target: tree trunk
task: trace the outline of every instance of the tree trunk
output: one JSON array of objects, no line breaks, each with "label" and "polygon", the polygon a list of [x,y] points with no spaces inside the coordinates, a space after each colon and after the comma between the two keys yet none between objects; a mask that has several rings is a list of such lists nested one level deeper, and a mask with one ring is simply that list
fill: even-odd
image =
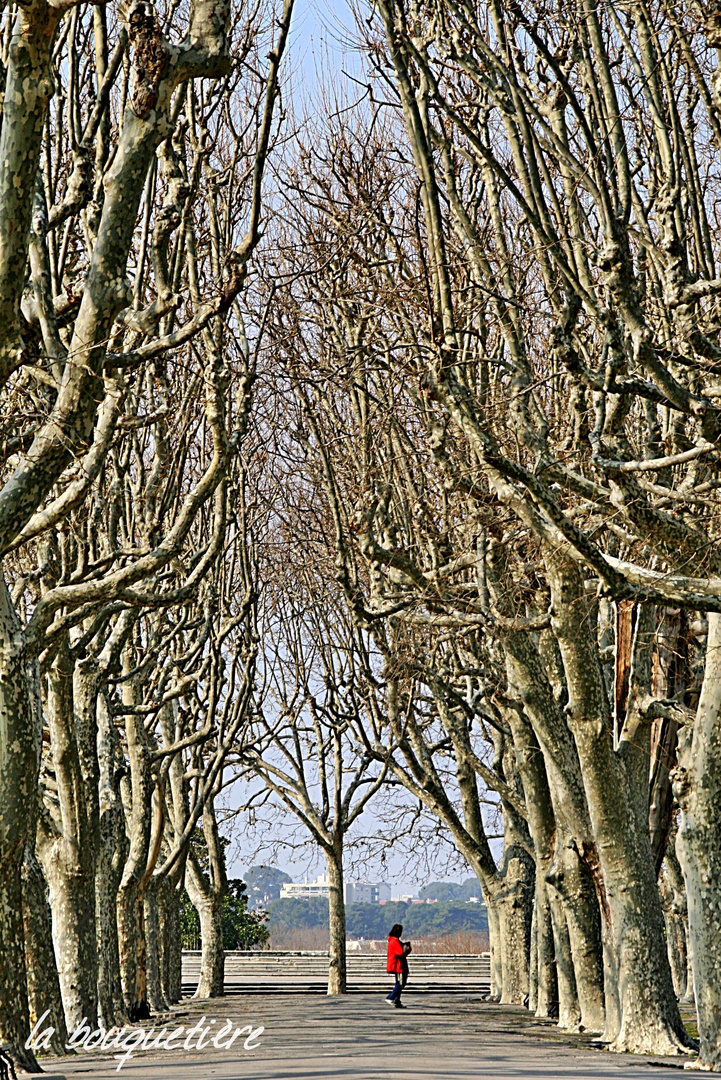
[{"label": "tree trunk", "polygon": [[30,1026],[34,1027],[39,1019],[47,1013],[43,1028],[51,1027],[55,1029],[47,1049],[58,1055],[64,1054],[68,1036],[63,1008],[52,935],[51,911],[46,898],[46,883],[40,866],[32,849],[28,844],[22,871],[23,887],[23,908]]},{"label": "tree trunk", "polygon": [[[529,993],[530,938],[535,888],[535,867],[532,855],[533,844],[528,825],[508,802],[502,798],[504,838],[503,859],[493,886],[499,919],[502,974],[502,990],[500,1000],[502,1004],[527,1004]],[[518,767],[526,771],[525,779],[530,781],[531,774],[527,738],[533,734],[517,715],[515,722],[517,727],[523,725],[523,756],[519,759],[513,739],[499,730],[494,731],[494,769],[499,776],[515,787],[519,796],[523,797],[523,787]]]},{"label": "tree trunk", "polygon": [[180,1002],[182,997],[182,947],[180,927],[180,899],[178,890],[174,888],[171,912],[172,921],[170,925],[174,928],[173,935],[170,940],[169,953],[169,998],[172,1003]]},{"label": "tree trunk", "polygon": [[[122,986],[126,1013],[131,1021],[149,1017],[149,1009],[147,1001],[145,939],[142,883],[147,867],[150,846],[153,782],[147,736],[142,718],[130,712],[126,720],[127,749],[130,766],[130,784],[124,786],[123,800],[129,844],[129,849],[117,895],[118,940]],[[125,705],[136,705],[138,694],[132,678],[123,683],[123,700]],[[131,669],[133,661],[129,650],[123,660],[124,673]]]},{"label": "tree trunk", "polygon": [[25,1043],[30,1032],[23,920],[21,866],[17,859],[0,860],[0,1038],[3,1044],[10,1045],[15,1059],[29,1071],[39,1071],[33,1052],[25,1049]]},{"label": "tree trunk", "polygon": [[652,854],[657,876],[660,872],[666,849],[673,813],[673,800],[670,774],[676,763],[676,750],[678,735],[678,724],[673,720],[665,718],[654,722],[651,735],[650,797],[649,802],[649,825]]},{"label": "tree trunk", "polygon": [[687,958],[686,991],[682,999],[683,1002],[695,1005],[694,974],[693,949],[693,943],[689,931],[688,921],[686,919],[685,926],[685,934]]},{"label": "tree trunk", "polygon": [[[678,734],[678,724],[674,719],[658,718],[651,725],[649,783],[650,787],[649,810],[649,826],[651,845],[657,876],[660,874],[668,843],[673,817],[673,796],[670,775],[676,764],[676,750]],[[659,624],[656,631],[656,648],[654,656],[653,685],[652,691],[655,698],[675,698],[685,690],[688,658],[687,620],[683,611],[661,609]]]},{"label": "tree trunk", "polygon": [[528,1009],[535,1014],[538,1006],[539,975],[538,940],[538,891],[537,891],[534,905],[531,929],[530,961],[529,970],[529,986]]},{"label": "tree trunk", "polygon": [[676,828],[672,828],[666,853],[665,870],[670,883],[673,889],[674,901],[674,906],[677,911],[682,930],[685,943],[686,963],[686,975],[685,990],[681,997],[682,1002],[695,1003],[694,992],[693,963],[693,946],[689,935],[687,898],[684,877],[675,849],[677,834]]},{"label": "tree trunk", "polygon": [[131,879],[122,884],[118,892],[117,907],[118,938],[121,980],[126,1014],[132,1022],[148,1018],[150,1014],[147,998],[145,937],[143,904],[137,883]]},{"label": "tree trunk", "polygon": [[160,925],[161,961],[161,981],[164,999],[174,1005],[182,999],[182,947],[180,923],[180,895],[176,883],[163,879],[158,896]]},{"label": "tree trunk", "polygon": [[[593,844],[580,854],[591,870],[601,908],[608,965],[605,969],[607,997],[606,1037],[616,1051],[675,1055],[690,1045],[676,1002],[664,939],[664,927],[648,833],[647,800],[643,828],[639,828],[637,796],[630,782],[626,764],[613,748],[611,718],[595,641],[591,632],[582,576],[577,567],[555,553],[545,553],[552,593],[553,625],[562,654],[569,696],[568,708],[570,725],[578,750],[593,832]],[[608,1005],[613,1003],[613,979],[618,989],[618,1015],[609,1015]]]},{"label": "tree trunk", "polygon": [[[554,859],[546,878],[561,899],[564,919],[555,921],[563,943],[561,947],[564,951],[567,939],[573,971],[564,971],[562,963],[558,961],[559,990],[562,1007],[567,1008],[568,1024],[561,1024],[560,1014],[558,1025],[601,1033],[605,1027],[605,1009],[603,955],[599,906],[588,868],[581,862],[574,841],[559,832],[556,837],[556,850]],[[565,983],[568,987],[569,999],[566,1007],[562,992]],[[575,995],[580,1016],[573,1020],[576,1010]]]},{"label": "tree trunk", "polygon": [[699,1068],[721,1071],[721,614],[709,613],[705,672],[694,727],[682,729],[679,740],[679,764],[674,774],[674,791],[681,810],[681,819],[676,848],[685,879],[688,909],[689,937],[693,953],[695,995],[700,1037]]},{"label": "tree trunk", "polygon": [[201,965],[199,981],[194,997],[199,998],[209,998],[222,996],[224,992],[224,963],[225,957],[223,945],[222,914],[223,892],[213,890],[202,874],[191,852],[187,862],[185,883],[188,894],[199,916],[201,935]]},{"label": "tree trunk", "polygon": [[124,767],[116,729],[109,711],[105,696],[102,692],[98,698],[98,712],[99,814],[99,831],[95,881],[95,898],[98,965],[98,1019],[108,1031],[112,1026],[122,1026],[127,1020],[121,982],[117,916],[118,890],[128,849],[124,817],[120,795],[119,776]]},{"label": "tree trunk", "polygon": [[48,682],[48,716],[53,764],[57,783],[60,812],[60,831],[54,834],[51,827],[38,830],[38,852],[48,884],[53,923],[53,935],[63,1002],[67,1024],[72,1031],[85,1019],[95,1028],[97,1021],[97,952],[94,893],[95,883],[95,838],[88,818],[85,785],[81,770],[75,723],[73,664],[66,643],[60,650],[50,672]]},{"label": "tree trunk", "polygon": [[158,976],[162,998],[170,1005],[172,1001],[168,991],[170,983],[170,938],[173,932],[169,908],[172,886],[168,879],[164,877],[159,880],[156,890],[156,900],[158,923]]},{"label": "tree trunk", "polygon": [[[163,969],[164,995],[171,1004],[180,1001],[182,996],[182,947],[180,925],[180,898],[185,876],[187,856],[178,860],[176,868],[163,882],[161,906],[161,927],[164,956]],[[177,846],[188,819],[189,812],[184,780],[184,768],[181,754],[173,755],[168,772],[168,786],[166,790],[166,804],[172,832],[171,844]],[[159,719],[164,745],[169,748],[175,740],[175,704],[160,711]]]},{"label": "tree trunk", "polygon": [[666,941],[675,992],[678,999],[682,1000],[686,993],[688,968],[685,925],[685,921],[676,904],[674,890],[664,868],[659,878],[659,887],[664,915],[666,930]]},{"label": "tree trunk", "polygon": [[162,964],[161,925],[158,900],[158,883],[151,878],[144,892],[144,925],[146,945],[146,961],[148,1001],[152,1012],[166,1012],[170,1005],[163,994]]},{"label": "tree trunk", "polygon": [[489,999],[496,1002],[500,1002],[502,993],[502,972],[499,917],[495,901],[488,891],[485,891],[486,908],[488,917],[490,962],[490,992]]},{"label": "tree trunk", "polygon": [[545,877],[555,890],[563,905],[574,971],[573,980],[559,972],[559,994],[567,991],[571,996],[567,1002],[561,1000],[559,1016],[574,1017],[576,1005],[570,986],[574,981],[581,1014],[580,1025],[584,1030],[601,1032],[605,1026],[605,1010],[602,949],[599,906],[589,868],[582,861],[579,854],[589,842],[592,831],[577,749],[561,708],[567,694],[561,656],[555,636],[548,631],[541,635],[538,650],[527,634],[510,633],[503,636],[509,682],[519,695],[542,753],[555,827],[555,853]]},{"label": "tree trunk", "polygon": [[525,850],[510,845],[504,852],[503,885],[496,897],[500,936],[502,980],[501,1004],[527,1004],[529,989],[530,934],[534,891],[534,875],[532,861]]},{"label": "tree trunk", "polygon": [[86,873],[72,874],[66,866],[44,858],[44,868],[48,881],[50,902],[53,918],[53,935],[58,963],[61,989],[68,1026],[74,1030],[85,1017],[94,1028],[97,1021],[97,982],[94,881],[89,882]]},{"label": "tree trunk", "polygon": [[99,861],[95,892],[96,914],[96,925],[98,948],[98,1018],[106,1029],[115,1026],[121,1026],[127,1020],[126,1005],[123,997],[117,920],[118,900],[117,880],[104,875],[105,859]]},{"label": "tree trunk", "polygon": [[4,580],[0,575],[0,790],[2,794],[0,801],[0,1044],[10,1044],[17,1061],[30,1070],[37,1071],[35,1056],[23,1046],[30,1034],[23,921],[22,868],[26,846],[31,839],[37,792],[38,759],[35,723],[37,676],[26,654],[21,627]]},{"label": "tree trunk", "polygon": [[574,961],[565,909],[564,905],[556,889],[549,882],[547,886],[550,901],[556,975],[558,991],[558,1026],[563,1029],[575,1031],[581,1028],[581,1007],[579,1001],[576,981]]},{"label": "tree trunk", "polygon": [[328,996],[342,995],[346,993],[346,925],[343,868],[342,842],[336,843],[333,853],[325,851],[329,886],[329,961]]},{"label": "tree trunk", "polygon": [[[533,729],[522,709],[510,708],[503,711],[512,733],[514,751],[528,815],[528,828],[533,844],[535,864],[535,896],[533,906],[535,933],[535,959],[531,956],[529,978],[528,1007],[539,1017],[558,1017],[558,985],[555,968],[553,932],[549,899],[545,877],[552,861],[555,825],[544,761]],[[509,683],[515,695],[517,689],[512,682],[512,670],[509,664]]]},{"label": "tree trunk", "polygon": [[[534,1011],[535,1015],[542,1018],[557,1018],[559,1014],[559,985],[557,976],[553,926],[548,888],[543,877],[537,873],[536,880],[535,914],[536,922],[537,1001]],[[529,999],[529,1009],[533,1007]]]},{"label": "tree trunk", "polygon": [[208,878],[203,874],[193,852],[189,852],[186,871],[186,887],[200,918],[202,949],[200,980],[195,997],[210,997],[221,996],[224,991],[224,954],[222,919],[223,901],[228,890],[224,854],[218,830],[213,798],[209,798],[203,806],[202,826],[208,854]]}]

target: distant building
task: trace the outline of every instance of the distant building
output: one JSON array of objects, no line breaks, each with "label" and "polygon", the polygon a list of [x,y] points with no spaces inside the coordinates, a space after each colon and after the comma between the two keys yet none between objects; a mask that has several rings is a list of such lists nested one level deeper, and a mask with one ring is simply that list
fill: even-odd
[{"label": "distant building", "polygon": [[280,899],[307,899],[315,897],[323,897],[327,898],[329,895],[329,882],[327,877],[320,876],[313,882],[292,882],[283,884],[280,891]]},{"label": "distant building", "polygon": [[384,883],[355,882],[346,884],[346,903],[371,903],[375,904],[384,903],[390,900],[391,894],[390,884]]}]

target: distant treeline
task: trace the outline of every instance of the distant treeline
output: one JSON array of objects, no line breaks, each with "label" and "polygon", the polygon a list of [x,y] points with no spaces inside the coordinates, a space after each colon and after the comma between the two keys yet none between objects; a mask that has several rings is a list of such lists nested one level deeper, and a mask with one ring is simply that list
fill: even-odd
[{"label": "distant treeline", "polygon": [[419,891],[419,898],[434,901],[464,901],[481,897],[481,889],[477,877],[468,877],[461,884],[448,881],[436,881],[422,887]]},{"label": "distant treeline", "polygon": [[[384,939],[394,923],[402,923],[404,937],[417,938],[461,932],[482,932],[488,929],[486,909],[480,904],[452,901],[430,904],[414,904],[406,902],[390,902],[385,904],[355,903],[346,906],[347,937],[351,938]],[[305,928],[328,928],[328,903],[325,898],[318,897],[310,899],[280,899],[270,902],[267,907],[269,918],[267,923],[272,937],[274,933],[285,935],[294,930]]]}]

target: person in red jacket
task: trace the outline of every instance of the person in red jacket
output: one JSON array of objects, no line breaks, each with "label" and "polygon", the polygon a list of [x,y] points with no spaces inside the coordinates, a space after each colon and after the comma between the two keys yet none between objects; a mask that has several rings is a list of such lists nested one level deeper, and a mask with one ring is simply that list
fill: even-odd
[{"label": "person in red jacket", "polygon": [[400,938],[403,927],[399,924],[395,924],[391,929],[388,937],[387,958],[387,972],[395,976],[395,986],[391,993],[386,997],[386,1001],[397,1008],[406,1008],[401,1003],[401,995],[403,984],[402,978],[403,968],[402,960],[404,951]]}]

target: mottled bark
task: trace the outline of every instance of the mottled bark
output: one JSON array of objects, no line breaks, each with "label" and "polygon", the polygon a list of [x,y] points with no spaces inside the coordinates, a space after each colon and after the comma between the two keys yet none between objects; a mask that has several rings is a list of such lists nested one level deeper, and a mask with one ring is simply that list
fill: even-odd
[{"label": "mottled bark", "polygon": [[155,1013],[166,1011],[170,1004],[164,995],[162,973],[161,922],[158,899],[158,883],[151,878],[144,892],[144,926],[146,949],[147,995],[151,1010]]},{"label": "mottled bark", "polygon": [[[76,46],[89,27],[77,19],[62,53],[53,55],[54,32],[71,3],[30,3],[6,12],[0,162],[0,387],[20,362],[33,366],[17,417],[7,424],[5,474],[15,469],[0,490],[0,550],[18,547],[18,533],[31,518],[36,533],[62,522],[97,480],[95,512],[78,514],[61,540],[60,600],[49,585],[58,548],[39,570],[34,548],[19,555],[20,592],[31,622],[24,635],[35,651],[48,647],[50,739],[46,805],[37,841],[50,891],[61,988],[70,1025],[84,1018],[94,1027],[98,994],[101,1019],[109,1026],[144,1007],[142,903],[148,865],[142,822],[152,787],[147,753],[133,776],[127,873],[117,896],[126,845],[119,828],[115,747],[109,752],[105,777],[98,766],[96,719],[97,682],[91,653],[97,646],[108,610],[92,619],[113,594],[109,576],[115,562],[124,587],[134,585],[160,565],[175,564],[165,588],[190,565],[193,575],[175,595],[191,601],[202,574],[223,544],[225,490],[217,488],[229,464],[228,431],[245,407],[231,420],[223,411],[228,382],[221,362],[206,378],[206,419],[213,430],[209,466],[196,483],[205,455],[181,457],[177,475],[156,475],[158,500],[130,506],[143,485],[129,482],[127,517],[118,529],[114,502],[123,497],[102,468],[115,428],[97,420],[124,377],[104,370],[115,317],[132,299],[125,275],[130,251],[135,249],[138,292],[160,290],[164,255],[135,244],[138,209],[157,147],[172,134],[174,90],[185,79],[223,76],[231,70],[228,36],[230,8],[226,0],[203,0],[189,4],[189,31],[180,45],[165,40],[152,4],[122,5],[111,36],[118,41],[108,80],[107,29],[103,12],[96,13],[97,79]],[[34,1065],[32,1054],[21,1051],[28,1028],[19,872],[25,848],[34,839],[37,768],[30,749],[35,674],[3,583],[0,611],[0,1042],[11,1042],[20,1061]],[[278,63],[285,43],[292,4],[287,4],[272,60],[252,177],[250,225],[241,250],[221,254],[213,294],[218,314],[227,309],[242,283],[247,260],[258,241],[262,173],[271,132]],[[84,127],[87,144],[77,149],[80,158],[100,131],[93,207],[82,219],[87,249],[76,259],[82,231],[75,214],[93,185],[79,193],[77,171],[66,170],[68,142],[74,155]],[[116,143],[109,155],[110,117],[106,98],[128,41],[130,61]],[[72,624],[72,645],[90,629],[72,664],[60,634],[44,635],[54,613]],[[64,106],[45,124],[55,65],[64,82],[67,64],[71,70]],[[56,354],[46,347],[46,316],[54,310],[63,307],[62,340]],[[199,509],[216,492],[212,543],[202,522],[185,551]],[[52,207],[50,234],[43,202],[62,192],[73,219],[63,234],[63,206]],[[145,714],[128,722],[128,757],[143,740]],[[47,517],[49,495],[70,463],[74,474]],[[36,955],[47,946],[26,917],[28,939]],[[123,945],[127,1000],[121,1000],[119,945]],[[87,600],[90,620],[73,622],[72,610]],[[120,348],[142,340],[119,330],[113,341]],[[142,362],[133,361],[130,384],[143,386]],[[29,279],[26,268],[33,196],[35,201]],[[137,447],[144,468],[150,457],[143,431]],[[43,138],[47,152],[47,172],[38,169]],[[158,332],[158,323],[144,325],[145,340]],[[97,525],[110,520],[109,534],[99,539]],[[95,450],[94,472],[87,471],[89,445]],[[115,922],[116,899],[122,931],[119,944]],[[122,602],[143,604],[125,589]],[[174,284],[183,290],[188,282],[179,271]],[[183,267],[182,242],[173,257]],[[181,346],[199,329],[191,324]],[[176,530],[166,527],[176,510]]]},{"label": "mottled bark", "polygon": [[649,837],[649,805],[651,801],[649,763],[651,756],[651,724],[646,718],[642,707],[652,693],[654,639],[656,618],[654,605],[645,603],[637,606],[632,648],[629,690],[623,724],[617,731],[617,755],[623,765],[632,806],[636,817],[636,830],[640,838]]},{"label": "mottled bark", "polygon": [[578,995],[574,959],[566,914],[566,908],[557,891],[548,883],[554,949],[555,971],[558,990],[558,1026],[563,1029],[572,1031],[581,1029],[581,1008]]},{"label": "mottled bark", "polygon": [[329,960],[328,995],[341,995],[346,993],[346,928],[342,840],[334,845],[334,851],[325,851],[329,889]]},{"label": "mottled bark", "polygon": [[85,1018],[94,1026],[97,1019],[97,973],[95,931],[94,881],[82,870],[75,874],[64,865],[54,862],[52,855],[42,860],[48,880],[51,910],[53,914],[53,933],[63,1000],[68,1025],[72,1030]]},{"label": "mottled bark", "polygon": [[101,372],[111,326],[118,313],[129,303],[131,296],[125,275],[128,256],[136,228],[137,214],[149,165],[160,142],[169,132],[167,109],[174,79],[161,81],[159,107],[148,116],[138,116],[131,104],[127,109],[114,159],[104,179],[104,199],[98,232],[69,349],[74,362],[66,365],[53,411],[45,423],[41,425],[28,452],[0,493],[0,549],[6,550],[14,537],[28,522],[74,454],[82,457],[92,436],[97,408],[105,395]]},{"label": "mottled bark", "polygon": [[[654,720],[651,726],[649,782],[650,786],[649,809],[649,827],[652,850],[657,876],[660,872],[667,848],[673,813],[673,798],[671,774],[676,765],[676,752],[678,733],[678,722],[669,716]],[[684,611],[661,609],[656,636],[652,693],[655,698],[675,698],[685,690],[688,660],[687,622]]]},{"label": "mottled bark", "polygon": [[529,991],[529,970],[530,936],[534,891],[534,869],[532,860],[525,848],[517,844],[506,841],[501,869],[502,885],[497,891],[494,899],[498,919],[502,977],[502,991],[500,1000],[502,1004],[526,1004]]},{"label": "mottled bark", "polygon": [[46,884],[41,868],[33,851],[28,845],[23,866],[23,917],[24,921],[28,1000],[31,1028],[45,1014],[46,1018],[43,1028],[52,1027],[54,1032],[46,1049],[55,1054],[64,1054],[68,1035],[63,1007],[52,936],[51,912],[46,895]]},{"label": "mottled bark", "polygon": [[534,901],[533,915],[531,929],[529,973],[529,984],[528,1009],[535,1014],[538,1006],[538,985],[539,981],[538,960],[538,929],[537,920],[538,894]]},{"label": "mottled bark", "polygon": [[557,977],[554,934],[550,900],[548,894],[548,888],[544,878],[539,874],[537,867],[534,912],[536,927],[536,969],[537,999],[534,1011],[536,1016],[546,1018],[558,1018],[560,1013],[559,1002],[559,982]]},{"label": "mottled bark", "polygon": [[[15,11],[4,89],[0,143],[0,294],[0,388],[21,361],[23,348],[20,326],[20,304],[26,276],[25,271],[36,177],[40,158],[43,130],[49,101],[54,91],[51,57],[56,31],[63,14],[63,4],[51,5],[34,0]],[[17,523],[9,520],[6,527],[14,531]]]},{"label": "mottled bark", "polygon": [[84,1018],[94,1026],[97,1020],[97,966],[95,912],[95,858],[96,834],[89,819],[85,784],[80,763],[74,709],[73,664],[66,644],[52,665],[48,679],[48,720],[59,807],[57,815],[43,814],[38,831],[38,852],[48,884],[53,921],[53,934],[66,1021],[73,1031]]},{"label": "mottled bark", "polygon": [[203,808],[202,825],[208,856],[208,873],[204,875],[191,850],[188,857],[186,873],[186,888],[200,918],[202,951],[200,978],[195,997],[220,997],[224,991],[224,954],[222,919],[223,902],[228,889],[224,855],[216,819],[213,800],[209,799]]},{"label": "mottled bark", "polygon": [[212,888],[210,884],[204,877],[191,853],[187,861],[185,882],[187,891],[200,919],[201,943],[201,965],[199,981],[194,997],[199,998],[210,998],[222,996],[224,991],[224,957],[222,922],[222,907],[224,892]]},{"label": "mottled bark", "polygon": [[120,972],[120,965],[116,911],[118,890],[128,849],[120,791],[120,778],[125,768],[120,750],[118,737],[105,694],[101,693],[98,698],[97,709],[98,730],[97,737],[99,772],[99,831],[95,883],[95,900],[98,966],[98,1018],[108,1031],[113,1026],[122,1026],[126,1019]]},{"label": "mottled bark", "polygon": [[[142,882],[146,871],[150,847],[152,794],[154,785],[150,767],[150,755],[147,736],[142,717],[129,712],[126,725],[128,758],[130,766],[130,783],[125,785],[124,805],[129,847],[117,896],[117,916],[121,979],[126,1013],[131,1020],[148,1015],[146,979],[145,937]],[[137,688],[131,678],[123,684],[123,698],[126,705],[137,704]],[[124,670],[131,671],[132,664],[131,655],[124,658]]]},{"label": "mottled bark", "polygon": [[675,720],[668,718],[654,720],[651,731],[650,748],[650,776],[649,825],[652,854],[657,875],[660,873],[667,845],[673,813],[673,797],[671,781],[671,772],[675,768],[678,733],[678,726]]},{"label": "mottled bark", "polygon": [[[553,848],[556,829],[543,756],[532,727],[522,710],[508,709],[504,711],[512,734],[514,749],[528,814],[528,828],[533,844],[535,864],[535,895],[533,908],[535,947],[535,957],[531,954],[529,984],[529,1007],[540,1017],[557,1017],[559,1013],[558,982],[556,974],[551,908],[546,881],[546,875],[553,859]],[[516,693],[516,687],[511,683],[512,693]]]},{"label": "mottled bark", "polygon": [[490,968],[490,1000],[500,1002],[503,982],[502,973],[502,954],[500,938],[500,929],[498,911],[494,898],[486,891],[485,895],[489,932]]},{"label": "mottled bark", "polygon": [[[686,992],[688,966],[685,921],[681,907],[677,904],[674,890],[666,870],[662,869],[658,882],[665,922],[667,948],[675,992],[678,999],[682,1000]],[[683,905],[685,909],[685,894]]]},{"label": "mottled bark", "polygon": [[676,853],[677,827],[673,827],[669,839],[664,866],[666,876],[673,890],[673,910],[678,913],[679,931],[682,931],[685,944],[686,968],[685,989],[680,999],[685,1002],[694,1003],[693,950],[693,944],[689,934],[688,915],[688,908],[685,883],[683,873]]},{"label": "mottled bark", "polygon": [[120,970],[125,1011],[131,1022],[146,1018],[150,1015],[147,998],[144,913],[142,900],[139,895],[138,884],[130,876],[118,891],[117,906],[118,938],[120,962]]},{"label": "mottled bark", "polygon": [[[191,24],[184,46],[173,46],[164,39],[153,7],[136,2],[124,9],[132,60],[131,87],[115,152],[103,180],[103,200],[99,223],[68,350],[74,361],[65,365],[51,413],[37,429],[31,445],[0,492],[0,551],[6,552],[19,532],[24,528],[73,457],[83,457],[92,439],[98,408],[105,395],[103,371],[110,331],[119,312],[131,303],[132,295],[125,272],[136,229],[138,211],[149,169],[159,144],[171,133],[170,106],[174,89],[185,79],[220,76],[229,70],[227,27],[229,8],[225,0],[209,0],[191,6]],[[176,551],[160,544],[125,572],[126,583],[143,578],[172,559]],[[176,524],[175,542],[187,534],[198,504],[188,505]],[[260,208],[254,206],[252,231],[243,253],[236,261],[244,266],[258,240],[257,217]],[[226,462],[217,462],[208,477],[207,489],[196,497],[202,502],[217,485]],[[52,601],[37,608],[35,632],[40,634],[52,615]],[[98,593],[106,600],[107,581],[95,583]],[[80,587],[86,600],[93,587],[86,582]],[[233,288],[236,293],[243,281],[238,271]],[[18,146],[24,156],[29,150],[18,138]],[[29,198],[32,202],[35,174],[34,168]],[[16,90],[17,99],[28,96]],[[277,67],[278,56],[273,55],[273,65]],[[56,15],[60,9],[46,8]]]},{"label": "mottled bark", "polygon": [[11,1045],[17,1060],[33,1071],[37,1066],[33,1053],[23,1048],[30,1031],[27,997],[26,964],[24,940],[21,872],[26,846],[29,842],[35,806],[37,778],[37,749],[34,718],[36,677],[26,653],[22,632],[4,578],[0,577],[0,790],[3,794],[0,804],[0,1043]]},{"label": "mottled bark", "polygon": [[[498,917],[502,967],[501,1004],[527,1004],[529,992],[530,937],[535,888],[535,868],[531,852],[533,848],[528,826],[507,800],[502,799],[503,811],[504,843],[502,860],[493,887]],[[494,767],[497,774],[521,793],[521,784],[518,772],[518,761],[513,741],[499,730],[494,730]]]},{"label": "mottled bark", "polygon": [[560,998],[562,1009],[566,1000],[563,994],[563,986],[567,987],[568,1012],[565,1018],[559,1013],[559,1025],[602,1033],[605,1026],[605,1004],[601,923],[597,898],[588,868],[581,860],[574,839],[564,832],[558,831],[553,861],[546,875],[555,909],[554,895],[558,897],[562,910],[554,920]]},{"label": "mottled bark", "polygon": [[704,678],[694,725],[683,729],[679,738],[679,763],[673,778],[675,795],[682,811],[676,848],[685,879],[688,908],[689,938],[693,952],[694,986],[700,1038],[699,1065],[705,1069],[721,1071],[721,615],[711,612],[708,617],[708,635]]},{"label": "mottled bark", "polygon": [[[558,931],[565,943],[567,932],[574,972],[559,975],[559,991],[569,993],[568,1003],[562,999],[559,1015],[573,1027],[579,1022],[575,1016],[574,985],[580,1011],[580,1024],[585,1030],[602,1031],[605,1025],[603,962],[599,907],[590,871],[579,855],[590,844],[591,826],[577,749],[561,708],[567,695],[561,657],[555,640],[548,631],[543,646],[544,660],[527,634],[509,633],[503,637],[509,680],[522,701],[542,754],[555,826],[553,859],[545,872],[546,879],[562,903],[565,917],[557,919]],[[554,678],[552,684],[547,673],[549,668]]]},{"label": "mottled bark", "polygon": [[173,892],[171,920],[168,925],[172,928],[172,936],[169,940],[168,949],[168,992],[169,1000],[173,1003],[181,1002],[182,994],[182,946],[180,916],[180,900],[177,888]]},{"label": "mottled bark", "polygon": [[[182,995],[181,980],[182,954],[180,936],[180,895],[185,875],[186,858],[180,859],[170,877],[164,876],[159,897],[163,956],[161,972],[164,996],[171,1004],[179,1001]],[[185,788],[182,755],[176,754],[171,760],[168,772],[168,783],[166,787],[166,803],[169,821],[172,832],[172,843],[178,845],[188,818],[187,794]],[[163,709],[160,715],[160,725],[165,746],[171,746],[174,740],[175,716],[172,709]]]},{"label": "mottled bark", "polygon": [[160,924],[161,969],[160,974],[163,997],[171,1004],[175,1004],[182,999],[182,948],[180,918],[180,897],[177,885],[163,878],[158,891],[158,904]]},{"label": "mottled bark", "polygon": [[[663,921],[648,833],[647,818],[648,767],[646,758],[646,802],[641,810],[623,758],[614,751],[610,711],[595,643],[591,632],[580,570],[556,554],[548,552],[545,558],[552,590],[553,615],[552,626],[560,644],[569,695],[568,710],[570,727],[578,749],[595,844],[581,853],[592,873],[598,894],[608,961],[605,972],[607,994],[606,1037],[614,1049],[632,1052],[677,1053],[690,1045],[675,998],[665,945]],[[618,989],[618,1010],[614,1003],[612,981]],[[634,774],[636,759],[629,755]]]}]

